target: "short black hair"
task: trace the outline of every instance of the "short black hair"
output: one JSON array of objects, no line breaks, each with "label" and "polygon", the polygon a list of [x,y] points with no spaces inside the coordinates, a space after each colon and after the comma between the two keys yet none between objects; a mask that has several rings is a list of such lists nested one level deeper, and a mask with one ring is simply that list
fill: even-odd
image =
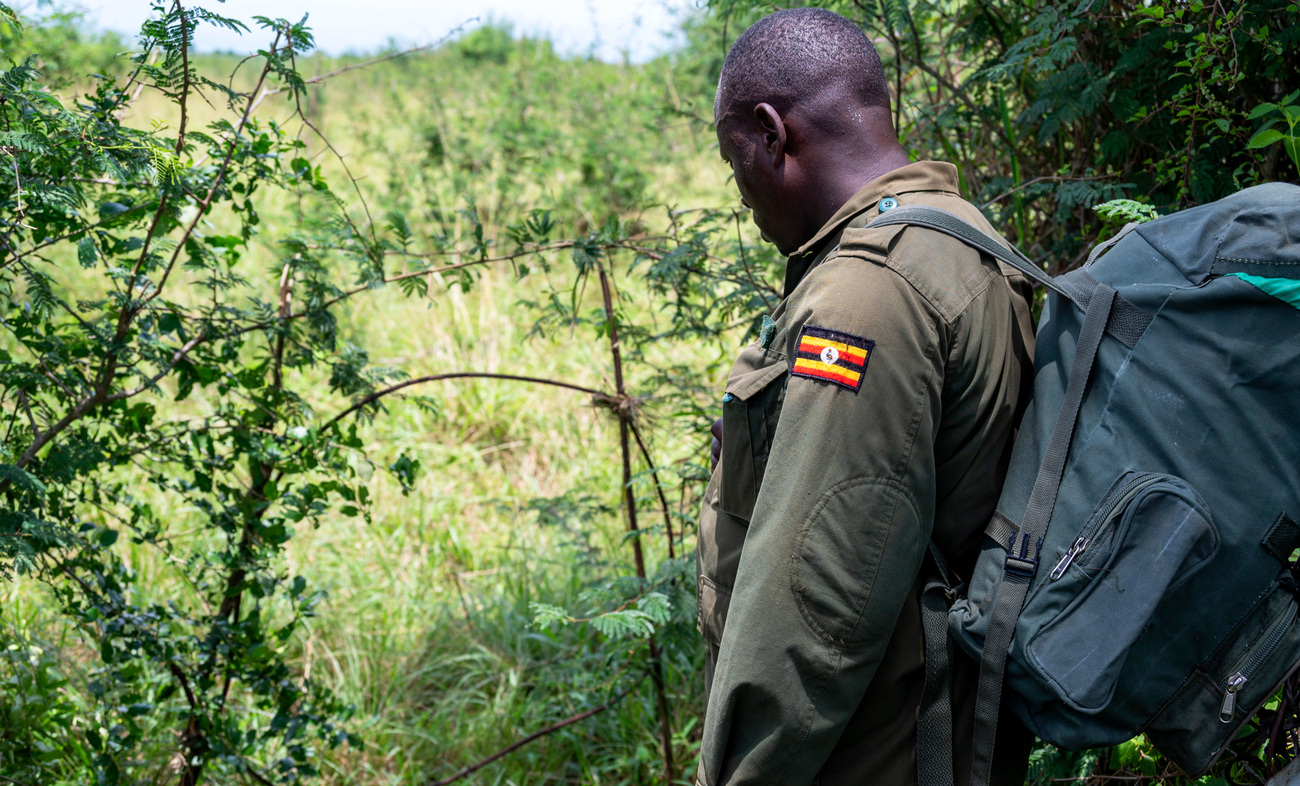
[{"label": "short black hair", "polygon": [[[834,12],[818,8],[795,8],[776,12],[765,17],[746,30],[730,49],[722,68],[715,107],[719,124],[727,113],[747,113],[760,102],[769,103],[782,114],[835,88],[841,89],[867,107],[890,107],[890,97],[880,58],[873,44],[853,22]],[[839,125],[838,118],[812,118],[834,130]]]}]

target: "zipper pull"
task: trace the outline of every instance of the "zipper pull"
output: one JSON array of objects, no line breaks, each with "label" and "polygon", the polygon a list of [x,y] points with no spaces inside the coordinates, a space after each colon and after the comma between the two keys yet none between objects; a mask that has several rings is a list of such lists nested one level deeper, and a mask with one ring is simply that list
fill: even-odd
[{"label": "zipper pull", "polygon": [[1089,542],[1087,538],[1080,536],[1057,564],[1050,575],[1050,579],[1054,581],[1060,579],[1064,574],[1067,568],[1076,557],[1085,550]]},{"label": "zipper pull", "polygon": [[1226,682],[1225,694],[1220,714],[1220,721],[1226,724],[1232,721],[1235,711],[1235,707],[1236,695],[1240,688],[1246,684],[1248,680],[1241,672],[1237,672]]}]

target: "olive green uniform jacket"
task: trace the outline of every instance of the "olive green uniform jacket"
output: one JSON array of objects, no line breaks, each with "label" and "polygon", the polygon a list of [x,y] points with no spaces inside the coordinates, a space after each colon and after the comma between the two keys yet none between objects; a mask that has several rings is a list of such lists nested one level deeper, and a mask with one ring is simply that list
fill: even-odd
[{"label": "olive green uniform jacket", "polygon": [[[706,492],[698,539],[699,626],[708,643],[706,712],[698,784],[915,784],[916,716],[925,674],[918,596],[927,543],[932,539],[959,575],[968,575],[1008,465],[1012,436],[1031,381],[1033,336],[1026,279],[950,237],[916,226],[864,227],[892,204],[938,206],[993,234],[979,210],[960,198],[953,165],[920,161],[887,174],[862,188],[787,264],[784,299],[771,316],[776,324],[741,352],[725,385],[721,457]],[[959,781],[970,769],[969,731],[976,667],[954,652],[955,754]],[[1014,770],[1023,767],[1023,750],[1004,744]]]}]

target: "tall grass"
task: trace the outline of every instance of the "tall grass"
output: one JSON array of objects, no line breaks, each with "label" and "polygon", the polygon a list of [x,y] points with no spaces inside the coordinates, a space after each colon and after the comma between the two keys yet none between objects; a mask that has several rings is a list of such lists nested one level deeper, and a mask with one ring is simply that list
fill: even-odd
[{"label": "tall grass", "polygon": [[[608,643],[581,624],[548,631],[533,625],[530,602],[572,607],[592,580],[629,572],[630,554],[619,509],[622,494],[616,423],[579,393],[493,380],[433,382],[430,409],[395,402],[358,432],[365,446],[356,461],[373,465],[371,520],[330,520],[296,533],[284,568],[329,591],[329,601],[293,647],[296,665],[357,707],[354,722],[367,745],[333,754],[326,781],[341,784],[421,784],[446,776],[533,731],[615,698],[610,709],[539,740],[474,774],[475,783],[633,783],[655,781],[659,773],[654,698],[634,677],[610,673]],[[563,236],[579,235],[616,219],[650,231],[665,227],[670,207],[723,206],[732,201],[708,126],[689,114],[709,101],[694,65],[666,59],[635,67],[556,57],[547,41],[504,41],[489,28],[437,52],[404,56],[324,80],[313,89],[305,112],[343,161],[309,128],[301,129],[311,160],[338,182],[355,177],[359,198],[351,209],[357,221],[410,226],[412,248],[437,248],[478,220],[493,239],[535,207],[551,209]],[[466,370],[555,378],[602,389],[612,388],[609,352],[578,321],[535,330],[536,312],[521,304],[554,296],[575,297],[575,318],[597,310],[599,292],[565,292],[565,273],[520,279],[511,264],[435,278],[426,298],[406,298],[394,289],[375,291],[345,309],[341,338],[366,345],[380,363],[416,375]],[[63,692],[75,704],[85,693],[94,656],[61,624],[41,586],[20,580],[0,587],[0,635],[9,642],[39,641],[69,682]],[[249,280],[273,293],[279,274],[280,240],[321,212],[284,196],[262,203],[261,236],[239,263]],[[685,647],[668,668],[678,748],[690,780],[700,693],[698,648]],[[698,368],[701,387],[718,386],[727,342],[648,349],[630,361],[633,390],[669,360]],[[703,419],[660,422],[651,442],[660,466],[695,475],[708,443]],[[185,591],[184,566],[170,564],[157,551],[123,542],[123,558],[162,594]],[[635,321],[656,322],[659,303],[623,262],[619,306]],[[381,466],[403,453],[421,462],[414,489],[406,495]],[[257,68],[225,56],[205,56],[198,61],[200,72],[243,80]],[[177,121],[147,92],[138,98],[128,119],[139,126]],[[64,290],[82,297],[89,282],[73,264],[59,264]],[[329,74],[359,61],[318,57],[301,64],[305,74]],[[270,96],[257,111],[263,121],[289,115],[284,96]],[[153,499],[184,538],[190,512]],[[225,113],[218,95],[190,121],[197,127]],[[651,530],[643,541],[653,564],[664,558],[662,536]],[[674,504],[680,522],[694,519],[691,486]],[[313,406],[323,413],[344,404],[321,387]],[[638,475],[636,491],[648,511],[655,508],[647,478]],[[166,779],[168,751],[157,751],[159,779]],[[569,262],[554,253],[547,261],[559,270]],[[203,412],[202,398],[179,405]],[[691,630],[664,632],[687,641]]]}]

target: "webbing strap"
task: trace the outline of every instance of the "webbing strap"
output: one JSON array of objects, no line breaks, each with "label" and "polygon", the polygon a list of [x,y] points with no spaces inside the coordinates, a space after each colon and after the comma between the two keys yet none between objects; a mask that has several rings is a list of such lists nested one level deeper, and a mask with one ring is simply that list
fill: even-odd
[{"label": "webbing strap", "polygon": [[919,786],[953,786],[952,704],[950,683],[949,618],[948,588],[942,580],[934,579],[927,582],[921,595],[920,608],[924,635],[925,653],[925,679],[922,697],[917,719],[917,773]]},{"label": "webbing strap", "polygon": [[955,586],[953,577],[950,571],[946,560],[932,539],[928,544],[928,553],[933,560],[943,582],[946,586],[951,588]]},{"label": "webbing strap", "polygon": [[977,688],[973,736],[972,786],[988,786],[991,777],[1003,675],[1008,650],[1016,622],[1028,590],[1030,576],[1022,573],[1006,572],[991,611],[992,616],[985,639]]},{"label": "webbing strap", "polygon": [[868,226],[874,227],[901,224],[923,226],[952,236],[1013,267],[1034,281],[1068,298],[1067,292],[1039,267],[1016,249],[1005,245],[956,216],[942,209],[916,205],[896,208],[871,221]]},{"label": "webbing strap", "polygon": [[952,709],[950,679],[950,659],[948,623],[951,586],[951,579],[946,562],[932,540],[928,549],[940,576],[927,581],[921,594],[920,607],[925,653],[925,678],[921,702],[917,718],[917,770],[919,786],[954,786],[952,731]]},{"label": "webbing strap", "polygon": [[1012,548],[1015,539],[1019,532],[1019,526],[1000,511],[995,511],[984,533],[1008,550]]},{"label": "webbing strap", "polygon": [[[908,206],[894,209],[873,220],[868,226],[884,226],[902,224],[921,226],[949,235],[1009,265],[1039,284],[1048,288],[1073,302],[1084,313],[1099,282],[1081,269],[1053,278],[1015,248],[1006,246],[962,219],[944,210],[925,206]],[[1122,297],[1117,296],[1105,331],[1132,349],[1152,319],[1144,310]],[[1095,250],[1090,262],[1130,231],[1131,227],[1127,227]]]},{"label": "webbing strap", "polygon": [[1130,232],[1141,225],[1137,222],[1130,222],[1123,227],[1118,233],[1107,240],[1095,246],[1082,267],[1085,269],[1092,265],[1096,260]]},{"label": "webbing strap", "polygon": [[1051,517],[1081,404],[1116,293],[1109,285],[1100,284],[1086,314],[1078,339],[1069,379],[1059,415],[1045,453],[1021,526],[1022,532],[1041,540]]},{"label": "webbing strap", "polygon": [[987,786],[991,777],[996,730],[1004,671],[1011,639],[1032,578],[1036,572],[1042,539],[1053,511],[1083,397],[1116,296],[1115,289],[1100,283],[1091,299],[1080,331],[1065,395],[1020,527],[1019,548],[1013,535],[1001,586],[990,611],[990,621],[984,644],[976,700],[972,786]]},{"label": "webbing strap", "polygon": [[[1106,327],[1106,332],[1124,344],[1130,349],[1134,348],[1152,319],[1150,314],[1121,296],[1116,295]],[[1100,283],[1083,269],[1077,269],[1056,277],[1057,281],[1080,310],[1086,312],[1092,297]]]}]

